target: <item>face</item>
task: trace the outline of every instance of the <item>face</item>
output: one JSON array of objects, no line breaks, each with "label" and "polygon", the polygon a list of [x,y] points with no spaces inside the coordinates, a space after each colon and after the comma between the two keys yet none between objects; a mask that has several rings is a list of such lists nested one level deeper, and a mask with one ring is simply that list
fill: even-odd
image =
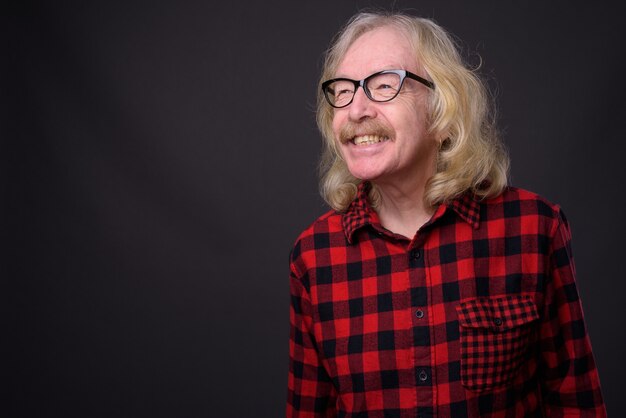
[{"label": "face", "polygon": [[[388,183],[398,186],[414,183],[416,178],[430,177],[434,172],[437,151],[436,142],[427,130],[427,101],[430,90],[421,83],[407,78],[398,96],[389,102],[380,103],[371,101],[365,94],[362,88],[357,89],[352,103],[344,108],[334,110],[332,128],[341,153],[352,175],[363,180],[369,180],[376,184],[382,185]],[[402,69],[424,76],[407,40],[403,35],[393,28],[383,27],[363,34],[352,44],[338,67],[335,77],[343,77],[359,80],[381,70]]]}]

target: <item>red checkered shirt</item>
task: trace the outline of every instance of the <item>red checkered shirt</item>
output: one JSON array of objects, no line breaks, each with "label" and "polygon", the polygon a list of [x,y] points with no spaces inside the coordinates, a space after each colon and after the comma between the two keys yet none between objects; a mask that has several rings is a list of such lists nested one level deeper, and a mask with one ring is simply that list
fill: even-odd
[{"label": "red checkered shirt", "polygon": [[599,381],[577,291],[568,224],[560,208],[527,191],[509,187],[500,197],[478,202],[468,195],[440,206],[411,241],[384,228],[367,200],[368,183],[361,184],[358,196],[345,213],[330,212],[321,217],[299,236],[291,255],[290,355],[287,417],[447,417],[606,416]]}]

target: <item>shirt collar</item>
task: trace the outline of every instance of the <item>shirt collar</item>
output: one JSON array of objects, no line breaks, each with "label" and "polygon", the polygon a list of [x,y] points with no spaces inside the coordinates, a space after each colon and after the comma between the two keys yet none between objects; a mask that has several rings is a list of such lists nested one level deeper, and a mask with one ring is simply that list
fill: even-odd
[{"label": "shirt collar", "polygon": [[[353,244],[353,235],[359,229],[367,225],[380,226],[378,215],[370,205],[368,197],[372,185],[368,182],[361,182],[358,186],[357,195],[346,211],[342,216],[342,225],[347,239],[349,243]],[[451,209],[464,221],[471,225],[474,229],[478,229],[480,218],[480,203],[471,192],[467,192],[462,195],[443,205],[443,208],[439,208],[429,223],[433,222],[449,209]]]}]

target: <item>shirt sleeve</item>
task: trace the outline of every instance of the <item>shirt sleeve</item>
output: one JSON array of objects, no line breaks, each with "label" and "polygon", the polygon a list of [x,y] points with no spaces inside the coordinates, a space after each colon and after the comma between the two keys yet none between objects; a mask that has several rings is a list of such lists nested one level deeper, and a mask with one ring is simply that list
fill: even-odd
[{"label": "shirt sleeve", "polygon": [[286,417],[333,417],[337,414],[334,407],[336,400],[336,393],[334,386],[323,365],[313,333],[313,317],[310,297],[301,277],[300,279],[292,270],[290,280],[290,292],[291,296],[290,313],[289,369],[288,380],[288,389]]},{"label": "shirt sleeve", "polygon": [[546,417],[606,417],[606,412],[601,393],[599,379],[593,356],[589,337],[587,333],[581,304],[575,282],[575,270],[571,248],[571,235],[568,223],[562,211],[560,211],[552,239],[550,259],[550,274],[547,278],[544,317],[541,326],[541,357],[543,370],[542,383],[542,396]]}]

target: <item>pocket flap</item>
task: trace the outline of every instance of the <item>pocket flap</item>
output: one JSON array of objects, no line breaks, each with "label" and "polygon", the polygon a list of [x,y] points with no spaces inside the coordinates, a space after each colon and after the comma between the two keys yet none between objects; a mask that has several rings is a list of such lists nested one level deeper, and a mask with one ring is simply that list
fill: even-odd
[{"label": "pocket flap", "polygon": [[459,319],[460,326],[470,328],[489,328],[496,332],[504,331],[537,320],[539,316],[532,297],[521,295],[511,296],[493,298],[481,298],[469,300],[462,303],[457,307],[457,312]]}]

